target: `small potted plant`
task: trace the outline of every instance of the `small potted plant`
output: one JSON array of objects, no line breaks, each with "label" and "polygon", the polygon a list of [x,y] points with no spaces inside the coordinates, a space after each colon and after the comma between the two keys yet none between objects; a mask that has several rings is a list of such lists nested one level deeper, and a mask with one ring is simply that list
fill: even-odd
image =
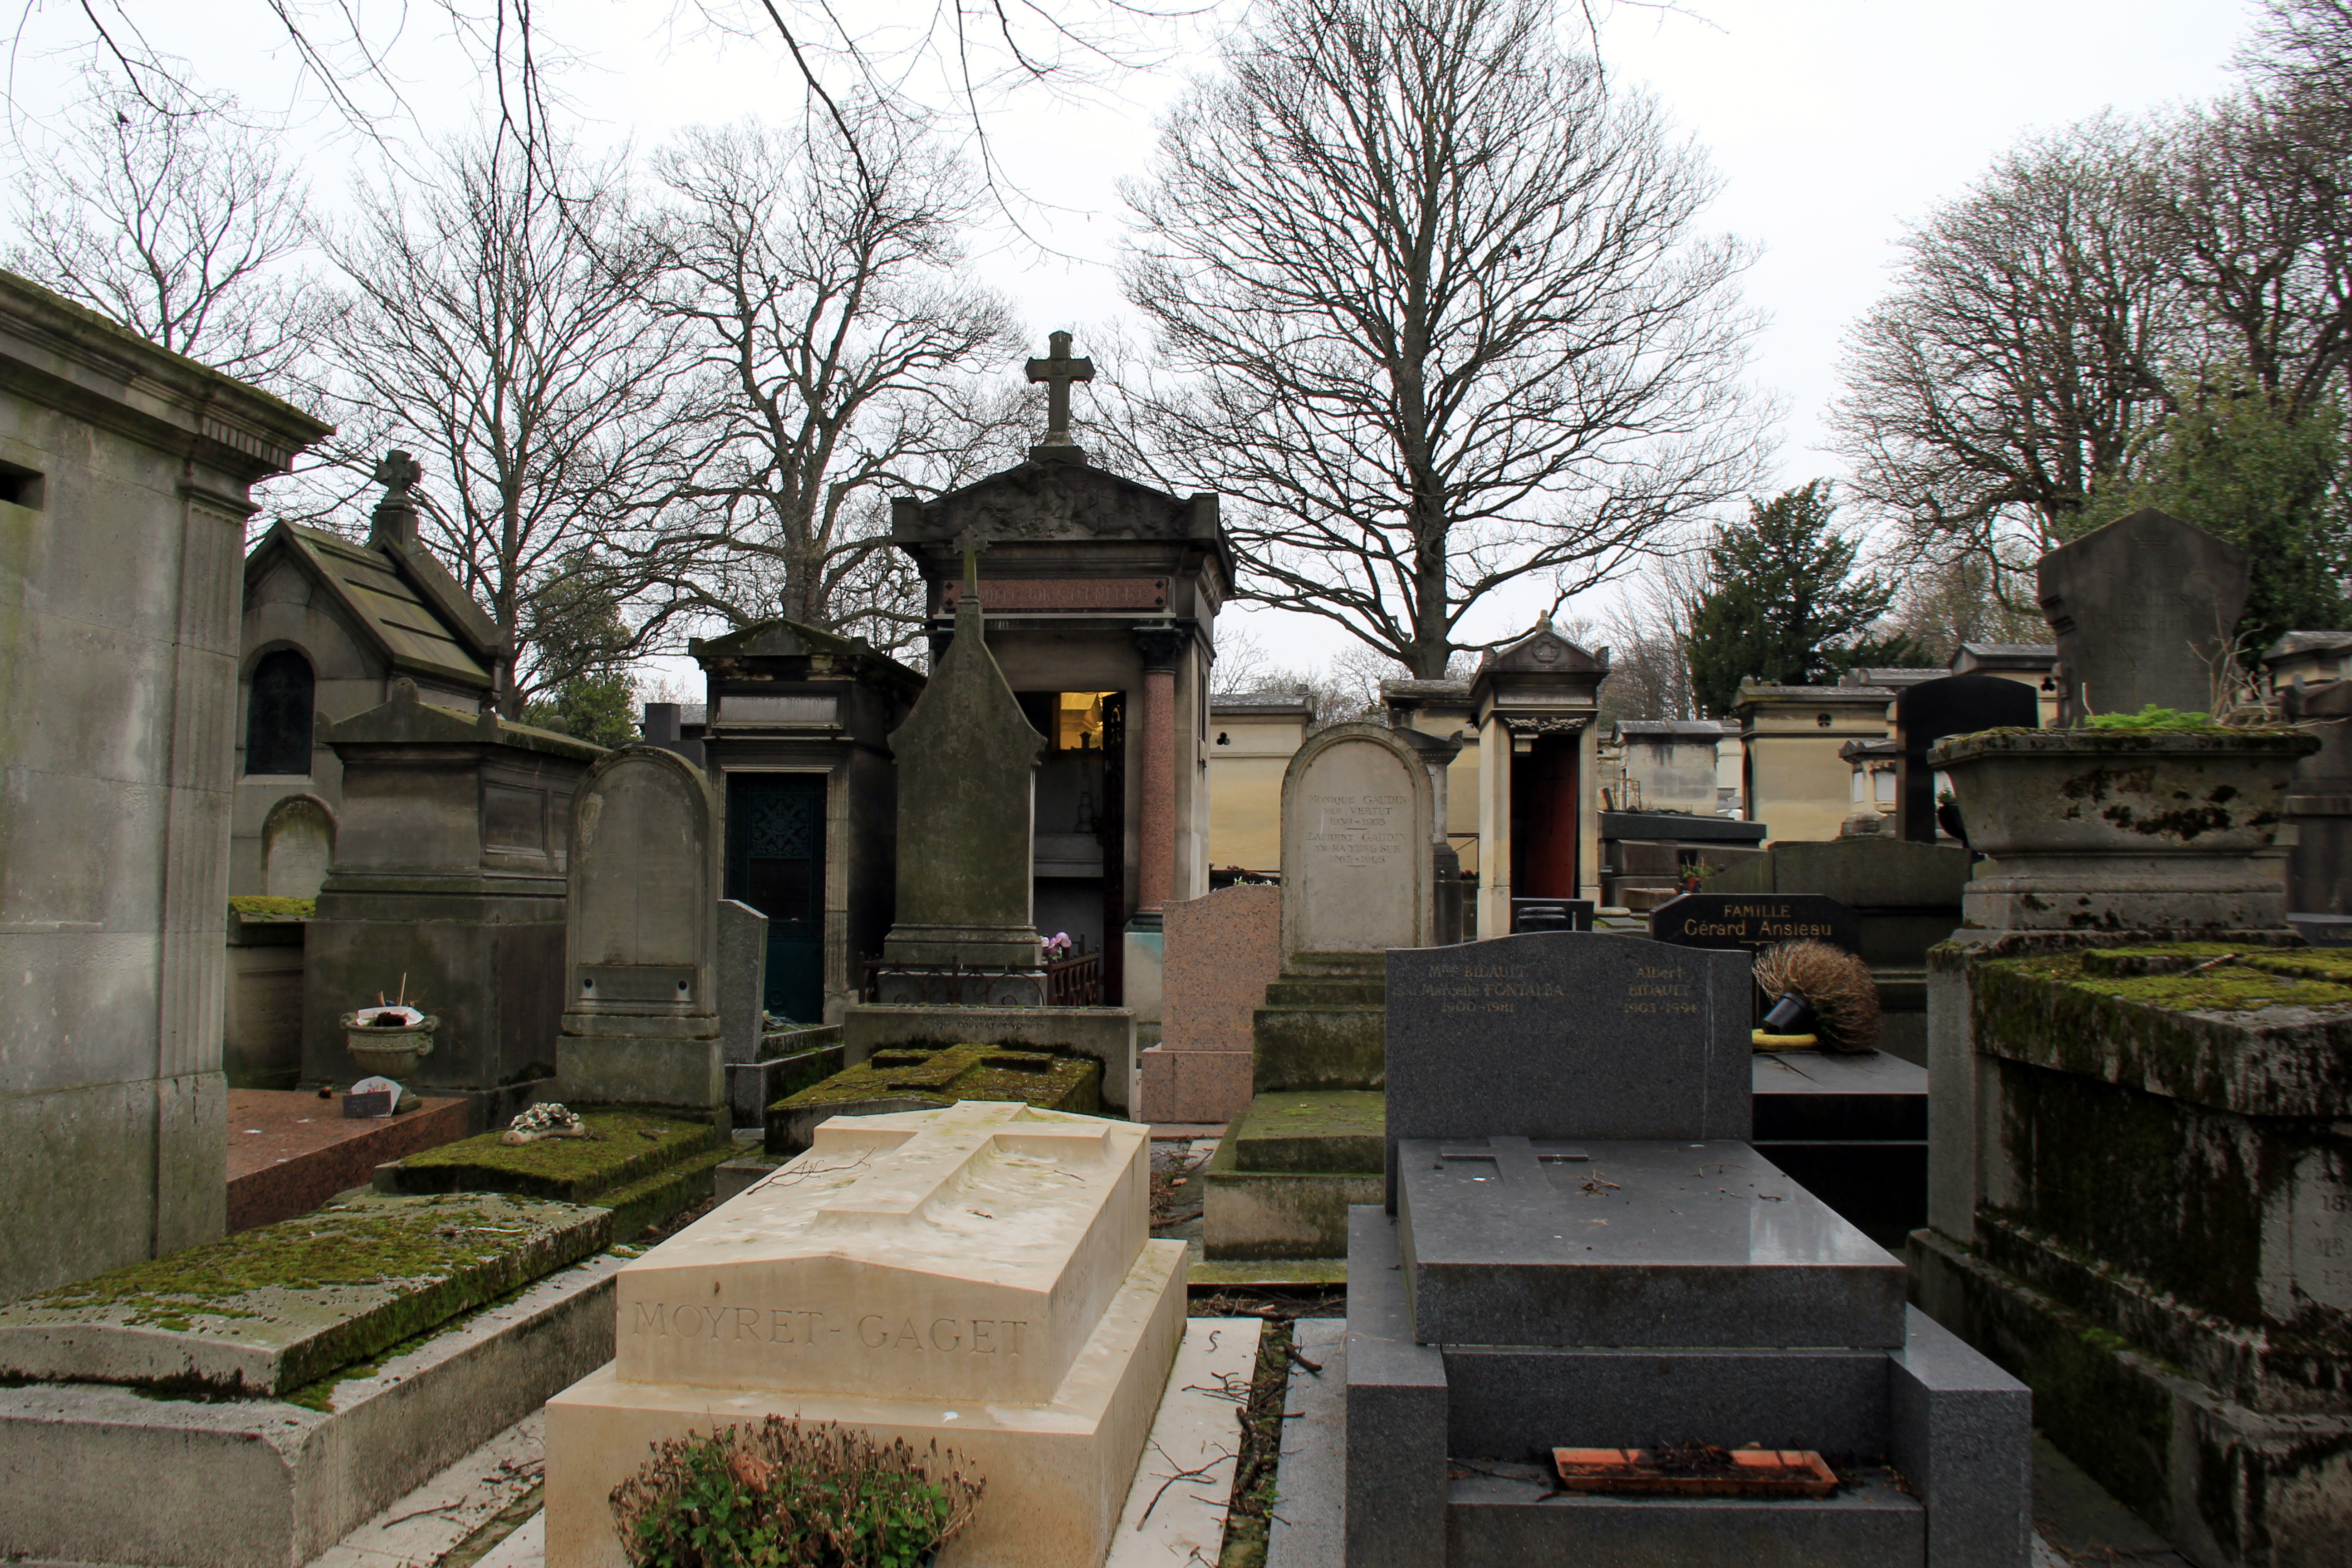
[{"label": "small potted plant", "polygon": [[404,975],[398,1000],[387,1005],[380,994],[377,1005],[342,1015],[348,1053],[364,1073],[404,1081],[419,1060],[431,1054],[438,1020],[404,1003]]}]

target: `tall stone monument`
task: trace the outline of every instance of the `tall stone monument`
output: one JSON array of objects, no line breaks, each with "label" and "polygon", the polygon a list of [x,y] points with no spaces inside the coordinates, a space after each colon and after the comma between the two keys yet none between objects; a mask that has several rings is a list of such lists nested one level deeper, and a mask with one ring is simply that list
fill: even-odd
[{"label": "tall stone monument", "polygon": [[885,942],[878,997],[884,1004],[980,1003],[1042,1007],[1048,1000],[1040,937],[1032,921],[1033,775],[1045,740],[1032,727],[985,643],[977,572],[978,534],[964,536],[965,589],[957,608],[955,635],[908,719],[890,738],[898,770],[899,843],[897,918]]},{"label": "tall stone monument", "polygon": [[971,1568],[1099,1568],[1185,1328],[1184,1243],[1149,1237],[1149,1131],[1135,1125],[1005,1103],[963,1102],[942,1110],[835,1119],[816,1129],[810,1152],[620,1271],[614,1282],[616,1359],[547,1404],[547,1568],[622,1568],[608,1496],[658,1441],[774,1414],[811,1423],[836,1421],[927,1452],[936,1439],[986,1479],[977,1515],[944,1555]]},{"label": "tall stone monument", "polygon": [[1337,725],[1311,738],[1290,761],[1283,786],[1282,969],[1254,1016],[1254,1099],[1212,1160],[1205,1205],[1205,1247],[1210,1258],[1337,1258],[1345,1247],[1347,1205],[1376,1200],[1381,1188],[1384,1065],[1384,966],[1389,951],[1429,945],[1433,931],[1433,789],[1421,752],[1383,725]]},{"label": "tall stone monument", "polygon": [[877,975],[877,1003],[852,1005],[842,1015],[845,1058],[854,1067],[882,1047],[1012,1043],[1089,1056],[1102,1062],[1103,1103],[1123,1114],[1135,1103],[1137,1076],[1135,1014],[1127,1008],[1050,1005],[1047,974],[1032,910],[1035,773],[1045,740],[1029,721],[986,643],[977,567],[980,531],[968,528],[962,535],[965,574],[952,635],[913,710],[889,739],[898,764],[897,907]]},{"label": "tall stone monument", "polygon": [[2038,599],[2056,637],[2061,727],[2078,727],[2093,713],[2133,713],[2149,704],[2202,713],[2212,702],[2216,667],[2234,639],[2248,592],[2250,559],[2245,552],[2152,508],[2134,513],[2045,554],[2037,570]]},{"label": "tall stone monument", "polygon": [[557,1055],[562,1098],[567,1101],[664,1106],[719,1116],[726,1103],[718,973],[718,861],[715,799],[702,771],[670,751],[632,745],[601,761],[582,782],[573,814],[569,873],[568,991]]}]

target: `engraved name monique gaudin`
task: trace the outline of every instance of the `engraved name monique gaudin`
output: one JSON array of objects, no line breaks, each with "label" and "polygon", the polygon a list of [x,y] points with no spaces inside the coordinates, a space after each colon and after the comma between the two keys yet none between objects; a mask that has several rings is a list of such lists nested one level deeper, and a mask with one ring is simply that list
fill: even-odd
[{"label": "engraved name monique gaudin", "polygon": [[846,1345],[852,1339],[866,1349],[1022,1355],[1022,1334],[1030,1321],[943,1318],[931,1321],[927,1329],[916,1319],[865,1314],[849,1321],[827,1321],[827,1315],[817,1311],[743,1307],[730,1308],[635,1301],[630,1333],[731,1342],[748,1339],[761,1343],[828,1348]]}]

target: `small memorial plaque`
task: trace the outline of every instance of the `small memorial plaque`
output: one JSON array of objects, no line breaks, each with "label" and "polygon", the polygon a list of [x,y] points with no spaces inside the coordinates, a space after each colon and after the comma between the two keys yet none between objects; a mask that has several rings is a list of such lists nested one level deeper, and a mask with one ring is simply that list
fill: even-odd
[{"label": "small memorial plaque", "polygon": [[1860,952],[1859,919],[1854,910],[1835,900],[1817,895],[1691,893],[1678,897],[1651,912],[1652,939],[1686,947],[1758,951],[1785,942],[1808,939],[1822,941],[1856,953]]}]

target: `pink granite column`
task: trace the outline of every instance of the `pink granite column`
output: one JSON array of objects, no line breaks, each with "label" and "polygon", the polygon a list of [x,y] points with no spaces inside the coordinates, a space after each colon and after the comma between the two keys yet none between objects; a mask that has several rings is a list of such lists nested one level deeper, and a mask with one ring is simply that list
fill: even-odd
[{"label": "pink granite column", "polygon": [[1174,731],[1175,665],[1190,637],[1184,630],[1164,625],[1135,627],[1134,636],[1144,664],[1140,724],[1141,742],[1139,813],[1138,915],[1158,914],[1169,900],[1173,878],[1176,749]]}]

